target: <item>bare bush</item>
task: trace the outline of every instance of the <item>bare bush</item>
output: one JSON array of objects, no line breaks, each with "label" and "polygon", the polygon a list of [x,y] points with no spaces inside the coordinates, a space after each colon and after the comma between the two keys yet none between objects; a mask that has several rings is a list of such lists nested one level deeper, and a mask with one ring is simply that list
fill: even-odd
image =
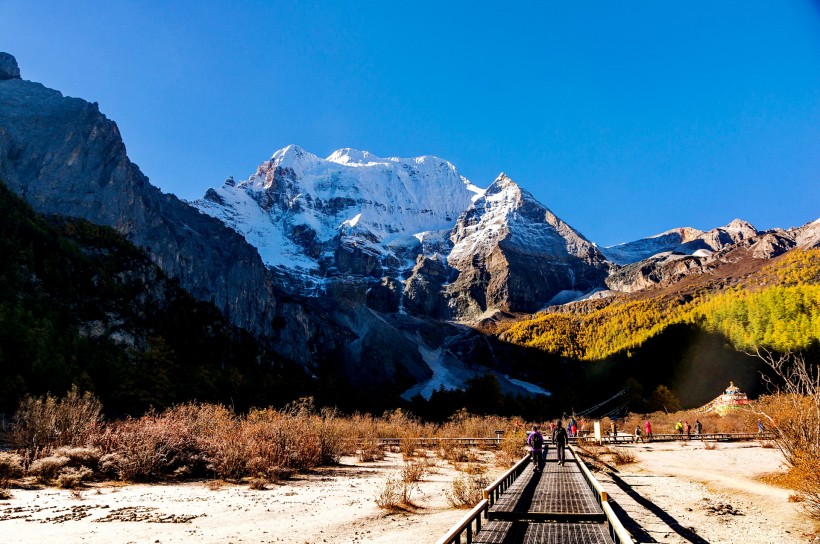
[{"label": "bare bush", "polygon": [[755,354],[771,368],[780,381],[775,394],[768,397],[761,402],[760,413],[767,421],[767,426],[774,434],[776,443],[795,474],[799,476],[798,494],[810,516],[820,520],[820,367],[807,361],[803,354],[787,353],[778,355],[766,350],[758,349]]},{"label": "bare bush", "polygon": [[261,478],[252,478],[249,482],[249,489],[256,490],[265,490],[268,483],[267,479]]},{"label": "bare bush", "polygon": [[21,402],[13,418],[9,436],[11,444],[14,448],[36,452],[59,446],[82,444],[89,434],[100,424],[102,407],[99,401],[89,392],[81,393],[75,385],[64,397],[58,398],[48,395],[38,398],[27,396]]},{"label": "bare bush", "polygon": [[425,465],[417,461],[410,460],[406,461],[402,469],[402,481],[408,484],[412,484],[421,481],[426,472]]},{"label": "bare bush", "polygon": [[401,503],[402,491],[403,483],[396,478],[388,478],[385,483],[381,491],[375,500],[378,507],[385,509],[392,509],[397,508]]},{"label": "bare bush", "polygon": [[80,486],[85,481],[91,478],[93,472],[90,468],[83,466],[78,467],[65,467],[61,469],[57,477],[56,482],[57,487],[68,489],[74,489]]},{"label": "bare bush", "polygon": [[46,484],[50,483],[57,478],[61,470],[69,465],[70,459],[64,456],[50,456],[35,460],[30,466],[28,472],[36,477],[39,482]]},{"label": "bare bush", "polygon": [[610,450],[613,462],[617,465],[624,465],[633,463],[636,461],[636,457],[635,453],[627,449],[623,448],[615,447]]},{"label": "bare bush", "polygon": [[452,506],[459,508],[472,508],[483,499],[483,491],[489,484],[489,480],[482,474],[470,476],[466,475],[458,475],[452,482],[450,490],[445,491],[445,495]]},{"label": "bare bush", "polygon": [[19,478],[23,475],[22,457],[16,453],[8,452],[0,452],[0,486],[3,486],[7,484],[9,480]]}]

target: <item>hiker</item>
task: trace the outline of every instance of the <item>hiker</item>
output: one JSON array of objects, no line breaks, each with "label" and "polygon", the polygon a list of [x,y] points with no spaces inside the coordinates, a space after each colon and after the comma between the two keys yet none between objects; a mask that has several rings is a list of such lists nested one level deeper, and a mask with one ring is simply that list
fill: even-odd
[{"label": "hiker", "polygon": [[633,442],[635,443],[639,440],[643,443],[644,441],[643,436],[642,438],[641,433],[640,424],[635,427],[634,433],[634,437]]},{"label": "hiker", "polygon": [[646,439],[650,441],[651,441],[652,437],[652,431],[651,422],[648,420],[646,420],[644,426],[645,424],[645,429]]},{"label": "hiker", "polygon": [[542,468],[544,455],[543,454],[544,438],[538,430],[538,426],[533,426],[531,431],[527,439],[527,443],[530,448],[531,456],[535,472],[540,472]]},{"label": "hiker", "polygon": [[613,418],[611,421],[611,433],[612,441],[617,442],[617,428],[616,419]]},{"label": "hiker", "polygon": [[567,431],[562,427],[562,423],[559,419],[556,423],[553,433],[552,440],[557,450],[558,458],[558,465],[564,465],[565,459],[565,448],[568,442],[568,438]]},{"label": "hiker", "polygon": [[695,428],[697,436],[698,435],[702,435],[702,423],[698,420],[700,419],[696,419]]},{"label": "hiker", "polygon": [[691,437],[691,426],[689,422],[687,421],[685,421],[684,427],[686,435],[687,435],[687,439],[690,439]]},{"label": "hiker", "polygon": [[676,431],[678,435],[682,435],[683,431],[683,423],[679,420],[678,420],[675,425],[675,431]]},{"label": "hiker", "polygon": [[572,417],[571,417],[568,424],[567,430],[570,437],[574,437],[577,436],[577,425],[576,420]]},{"label": "hiker", "polygon": [[759,437],[762,437],[764,434],[764,426],[761,420],[759,419],[758,418],[757,425],[758,429],[758,433]]}]

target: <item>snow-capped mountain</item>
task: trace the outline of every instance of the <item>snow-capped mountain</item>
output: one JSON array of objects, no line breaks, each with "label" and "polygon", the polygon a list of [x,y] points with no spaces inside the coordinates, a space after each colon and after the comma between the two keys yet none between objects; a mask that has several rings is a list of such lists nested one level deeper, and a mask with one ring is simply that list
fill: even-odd
[{"label": "snow-capped mountain", "polygon": [[381,158],[364,151],[340,149],[324,159],[293,145],[278,151],[244,182],[236,183],[230,178],[219,188],[209,189],[203,198],[192,203],[203,212],[218,218],[243,235],[247,241],[256,247],[266,265],[319,276],[348,273],[379,277],[393,270],[412,267],[416,253],[425,240],[436,239],[435,231],[449,231],[459,215],[481,191],[460,174],[451,163],[432,156],[409,158]]},{"label": "snow-capped mountain", "polygon": [[703,231],[689,227],[684,227],[669,230],[653,236],[600,249],[607,259],[618,265],[624,265],[642,260],[662,252],[673,251],[678,247],[703,235]]},{"label": "snow-capped mountain", "polygon": [[201,211],[222,220],[258,249],[264,262],[306,285],[328,287],[327,283],[365,283],[369,300],[381,310],[398,310],[406,301],[409,312],[440,317],[474,317],[489,309],[534,312],[561,292],[584,292],[601,285],[609,265],[596,247],[503,174],[484,192],[460,174],[452,164],[437,157],[381,158],[364,151],[341,149],[322,159],[294,145],[278,151],[249,178],[236,184],[231,177],[219,188],[208,189],[204,197],[192,203]]},{"label": "snow-capped mountain", "polygon": [[576,296],[600,286],[611,267],[596,246],[542,205],[528,192],[502,173],[476,201],[461,216],[451,235],[453,246],[448,258],[448,264],[459,272],[457,279],[448,288],[458,315],[477,314],[489,309],[534,312],[544,307],[558,294],[569,292]]},{"label": "snow-capped mountain", "polygon": [[683,255],[707,256],[728,246],[756,236],[760,234],[754,226],[747,222],[736,218],[726,226],[714,228],[708,231],[703,231],[689,227],[676,228],[650,237],[601,249],[602,253],[611,261],[621,266],[637,262],[662,253],[671,252]]}]

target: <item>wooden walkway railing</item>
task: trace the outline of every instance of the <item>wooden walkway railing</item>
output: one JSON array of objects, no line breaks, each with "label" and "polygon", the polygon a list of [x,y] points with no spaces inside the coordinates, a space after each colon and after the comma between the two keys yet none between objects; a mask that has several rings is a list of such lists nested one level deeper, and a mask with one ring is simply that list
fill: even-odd
[{"label": "wooden walkway railing", "polygon": [[[404,442],[410,442],[421,447],[431,447],[438,446],[444,443],[456,443],[471,447],[496,446],[507,440],[522,440],[517,437],[506,438],[501,436],[494,437],[431,437],[411,438],[391,437],[378,439],[383,446],[399,446]],[[756,433],[725,432],[727,433],[704,433],[699,435],[695,434],[690,435],[673,433],[653,434],[651,440],[642,435],[643,442],[659,442],[692,440],[719,441],[723,442],[732,441],[773,440],[775,436],[771,433],[765,433],[761,435]],[[607,435],[602,436],[601,443],[635,443],[635,436],[624,433],[620,433],[614,437]],[[591,434],[586,436],[570,437],[570,443],[589,441],[595,441]],[[547,438],[547,443],[551,443],[551,439]]]},{"label": "wooden walkway railing", "polygon": [[[470,544],[474,542],[541,542],[541,538],[555,538],[558,533],[567,536],[581,533],[583,541],[595,543],[632,544],[632,539],[608,502],[608,495],[577,454],[572,446],[566,462],[577,463],[578,469],[557,466],[554,457],[554,449],[547,463],[555,466],[556,471],[546,474],[533,472],[530,467],[530,456],[523,457],[509,470],[484,490],[484,499],[437,541],[437,544]],[[540,496],[538,501],[534,500],[532,494],[546,482],[567,481],[561,486],[571,485],[581,477],[588,485],[594,501],[600,508],[597,515],[588,505],[581,510],[574,510],[574,505],[583,505],[578,496],[568,503],[562,505],[570,510],[530,510],[536,502],[555,502],[556,496]],[[516,480],[526,472],[527,482],[520,486]],[[558,487],[549,487],[548,491],[537,491],[549,493]],[[508,489],[512,494],[510,498],[504,495]],[[527,502],[522,502],[526,494]]]},{"label": "wooden walkway railing", "polygon": [[436,544],[461,544],[463,535],[467,544],[471,543],[474,534],[481,530],[482,513],[486,519],[488,509],[506,489],[510,486],[529,464],[530,460],[529,454],[520,460],[511,468],[483,490],[483,499],[463,518],[438,540]]}]

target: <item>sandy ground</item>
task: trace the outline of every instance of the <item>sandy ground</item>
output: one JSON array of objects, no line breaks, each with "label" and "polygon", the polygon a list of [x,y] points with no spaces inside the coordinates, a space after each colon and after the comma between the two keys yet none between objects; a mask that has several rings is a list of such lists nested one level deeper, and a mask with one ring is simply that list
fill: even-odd
[{"label": "sandy ground", "polygon": [[[433,542],[466,513],[449,507],[445,495],[457,473],[451,465],[439,460],[435,472],[426,476],[412,496],[414,510],[389,512],[378,508],[375,501],[387,478],[398,476],[402,463],[400,455],[390,453],[385,460],[367,464],[345,457],[340,466],[324,468],[263,490],[252,490],[245,486],[202,482],[168,485],[95,485],[82,491],[79,498],[68,491],[49,488],[38,490],[13,490],[13,499],[0,502],[0,540],[4,543],[235,543],[414,543]],[[789,501],[790,491],[761,483],[756,476],[784,469],[778,450],[747,443],[719,444],[715,450],[707,450],[697,441],[684,445],[676,443],[624,446],[635,453],[638,462],[618,467],[612,476],[597,473],[637,542],[763,544],[820,542],[817,527],[801,514],[800,505]],[[491,465],[490,479],[503,471]]]},{"label": "sandy ground", "polygon": [[[444,495],[457,473],[451,465],[439,459],[433,473],[425,476],[411,496],[415,508],[404,511],[387,511],[379,508],[375,501],[388,477],[399,477],[402,461],[399,454],[388,454],[385,460],[363,464],[354,458],[343,458],[339,466],[323,468],[262,490],[250,490],[247,485],[224,484],[217,486],[210,482],[164,485],[95,485],[82,490],[80,499],[69,491],[50,488],[39,490],[12,490],[13,498],[0,502],[0,542],[7,543],[194,543],[396,543],[433,542],[465,515],[466,511],[452,508]],[[487,463],[489,478],[494,478],[504,470]]]},{"label": "sandy ground", "polygon": [[623,447],[636,454],[637,463],[619,466],[611,477],[598,473],[598,477],[617,505],[616,512],[624,511],[628,517],[624,523],[638,542],[689,543],[763,544],[820,542],[818,527],[803,514],[800,505],[789,501],[791,491],[763,483],[757,478],[761,475],[786,470],[779,449],[761,447],[756,443],[719,443],[714,450],[706,450],[702,442],[692,441],[686,443],[656,443]]}]

